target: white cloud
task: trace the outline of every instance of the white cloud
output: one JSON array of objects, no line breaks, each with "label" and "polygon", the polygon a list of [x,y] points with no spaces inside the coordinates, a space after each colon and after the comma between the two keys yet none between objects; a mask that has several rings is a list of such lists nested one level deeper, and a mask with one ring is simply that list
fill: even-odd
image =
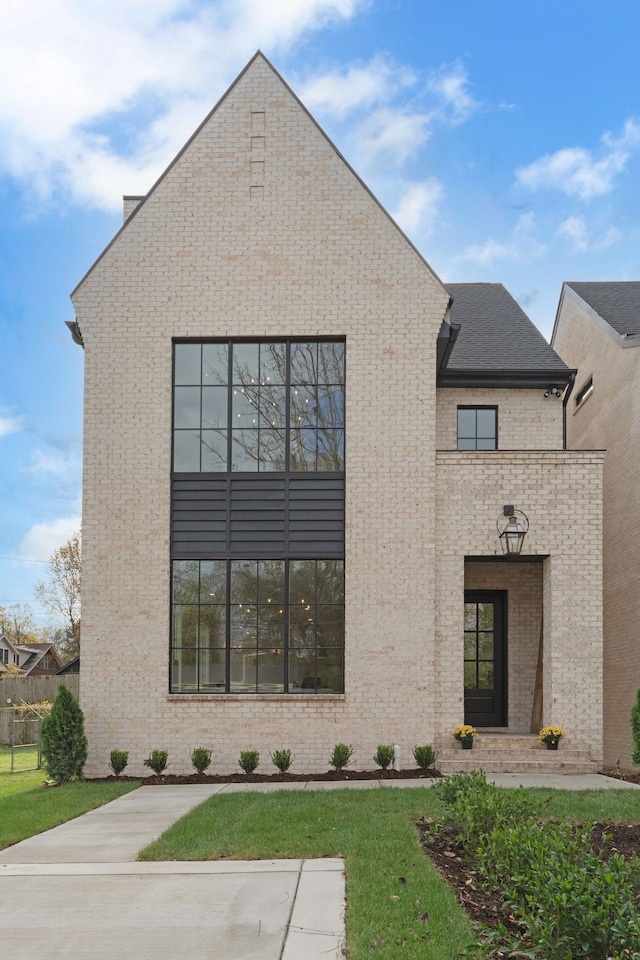
[{"label": "white cloud", "polygon": [[533,214],[529,212],[520,216],[513,230],[506,240],[499,241],[492,237],[488,238],[483,244],[468,246],[456,261],[460,262],[469,261],[482,266],[487,266],[497,261],[524,261],[541,258],[545,253],[547,248],[537,240],[533,234],[535,223]]},{"label": "white cloud", "polygon": [[76,452],[68,453],[52,449],[37,449],[32,453],[30,466],[24,468],[26,472],[36,474],[46,474],[58,476],[77,475],[80,466],[79,457]]},{"label": "white cloud", "polygon": [[18,416],[13,416],[8,413],[4,413],[0,412],[0,438],[21,430],[23,425],[23,418]]},{"label": "white cloud", "polygon": [[356,110],[370,107],[374,104],[387,101],[399,91],[415,83],[415,76],[404,68],[394,67],[381,57],[376,57],[366,65],[352,66],[342,72],[335,71],[316,76],[308,81],[301,87],[300,98],[311,111],[318,110],[341,119]]},{"label": "white cloud", "polygon": [[613,189],[616,176],[623,172],[630,156],[640,145],[640,124],[629,118],[620,137],[616,139],[607,133],[601,139],[600,147],[592,151],[579,147],[566,148],[545,156],[518,170],[516,174],[519,183],[532,190],[547,188],[559,190],[571,196],[586,200],[609,193]]},{"label": "white cloud", "polygon": [[468,77],[465,69],[459,62],[449,66],[443,66],[432,75],[428,83],[428,89],[437,95],[448,119],[455,124],[461,123],[468,119],[478,108],[479,104],[471,95],[468,88]]},{"label": "white cloud", "polygon": [[393,217],[404,230],[410,233],[420,228],[424,234],[428,234],[434,229],[438,214],[438,206],[443,194],[442,186],[434,177],[420,182],[407,182],[403,184],[403,191]]},{"label": "white cloud", "polygon": [[370,114],[360,125],[357,132],[358,149],[362,165],[371,168],[378,168],[401,165],[414,156],[430,135],[428,124],[429,118],[427,114],[406,110],[383,107]]},{"label": "white cloud", "polygon": [[620,238],[620,231],[613,226],[598,234],[591,234],[583,218],[573,216],[564,220],[557,229],[557,234],[567,240],[574,249],[581,252],[585,252],[589,250],[604,250],[616,243]]},{"label": "white cloud", "polygon": [[71,535],[80,528],[82,518],[78,515],[53,521],[36,524],[31,527],[21,542],[19,549],[22,556],[26,559],[47,561],[55,551],[65,544]]},{"label": "white cloud", "polygon": [[[121,192],[145,192],[247,59],[261,46],[267,52],[288,49],[310,31],[353,16],[367,0],[213,0],[132,0],[114,5],[113,0],[36,0],[30,4],[11,3],[4,6],[0,36],[0,171],[13,177],[44,199],[61,190],[75,200],[104,208],[119,209]],[[132,137],[125,151],[106,132],[116,117],[122,130],[128,124],[142,134]]]}]

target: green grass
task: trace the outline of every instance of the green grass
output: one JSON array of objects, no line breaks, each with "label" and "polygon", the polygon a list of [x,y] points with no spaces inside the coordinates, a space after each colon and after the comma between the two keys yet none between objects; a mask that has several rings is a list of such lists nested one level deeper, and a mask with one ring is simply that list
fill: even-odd
[{"label": "green grass", "polygon": [[[350,960],[453,960],[473,939],[471,929],[452,892],[439,878],[419,846],[414,820],[421,815],[437,816],[442,809],[430,789],[386,790],[271,793],[267,794],[233,794],[214,797],[184,817],[139,855],[144,860],[262,859],[336,856],[344,858],[347,881],[347,937]],[[541,817],[640,822],[640,793],[626,790],[574,792],[538,789],[530,791]]]},{"label": "green grass", "polygon": [[[33,746],[15,747],[14,760],[14,771],[17,772],[27,770],[33,770],[37,769],[38,755],[37,747]],[[0,774],[11,772],[11,746],[0,745]]]},{"label": "green grass", "polygon": [[106,803],[137,787],[138,783],[120,783],[96,784],[82,781],[78,781],[53,788],[42,788],[44,774],[42,769],[11,774],[0,772],[0,850],[6,847],[65,822]]}]

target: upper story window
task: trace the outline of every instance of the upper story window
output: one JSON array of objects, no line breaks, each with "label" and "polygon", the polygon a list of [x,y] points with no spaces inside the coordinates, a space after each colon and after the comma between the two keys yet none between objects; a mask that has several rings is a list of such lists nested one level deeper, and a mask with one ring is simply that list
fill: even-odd
[{"label": "upper story window", "polygon": [[459,406],[457,412],[457,450],[497,450],[497,407],[469,407]]},{"label": "upper story window", "polygon": [[575,408],[577,408],[593,393],[593,379],[591,376],[576,394],[575,401]]},{"label": "upper story window", "polygon": [[284,471],[344,471],[344,417],[345,343],[335,340],[275,341],[176,342],[174,356],[174,426],[173,472]]}]

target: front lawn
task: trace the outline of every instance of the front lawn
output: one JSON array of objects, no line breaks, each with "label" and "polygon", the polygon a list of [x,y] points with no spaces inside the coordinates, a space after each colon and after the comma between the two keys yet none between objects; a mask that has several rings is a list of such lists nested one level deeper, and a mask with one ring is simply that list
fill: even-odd
[{"label": "front lawn", "polygon": [[42,769],[11,774],[0,772],[0,849],[4,848],[76,817],[137,788],[138,782],[96,784],[82,781],[78,781],[52,788],[42,786],[44,775]]},{"label": "front lawn", "polygon": [[[421,850],[415,822],[421,816],[435,816],[443,811],[430,789],[378,789],[358,791],[279,792],[272,794],[235,794],[216,796],[191,812],[139,855],[146,860],[262,859],[336,856],[345,858],[347,883],[347,938],[351,960],[450,960],[474,940],[472,929],[453,892],[440,878]],[[640,794],[635,791],[581,791],[531,790],[541,816],[633,822],[640,821]]]}]

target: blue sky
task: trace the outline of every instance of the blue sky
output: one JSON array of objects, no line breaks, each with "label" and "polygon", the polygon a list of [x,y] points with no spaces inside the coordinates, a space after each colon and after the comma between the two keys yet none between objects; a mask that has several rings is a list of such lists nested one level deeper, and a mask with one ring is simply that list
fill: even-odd
[{"label": "blue sky", "polygon": [[144,194],[256,50],[263,50],[444,281],[502,281],[549,338],[562,280],[640,280],[640,57],[640,4],[635,0],[541,0],[528,4],[503,0],[170,0],[37,0],[4,6],[0,56],[0,603],[33,602],[32,589],[52,553],[80,523],[83,356],[63,324],[74,317],[68,295],[121,223],[121,194]]}]

